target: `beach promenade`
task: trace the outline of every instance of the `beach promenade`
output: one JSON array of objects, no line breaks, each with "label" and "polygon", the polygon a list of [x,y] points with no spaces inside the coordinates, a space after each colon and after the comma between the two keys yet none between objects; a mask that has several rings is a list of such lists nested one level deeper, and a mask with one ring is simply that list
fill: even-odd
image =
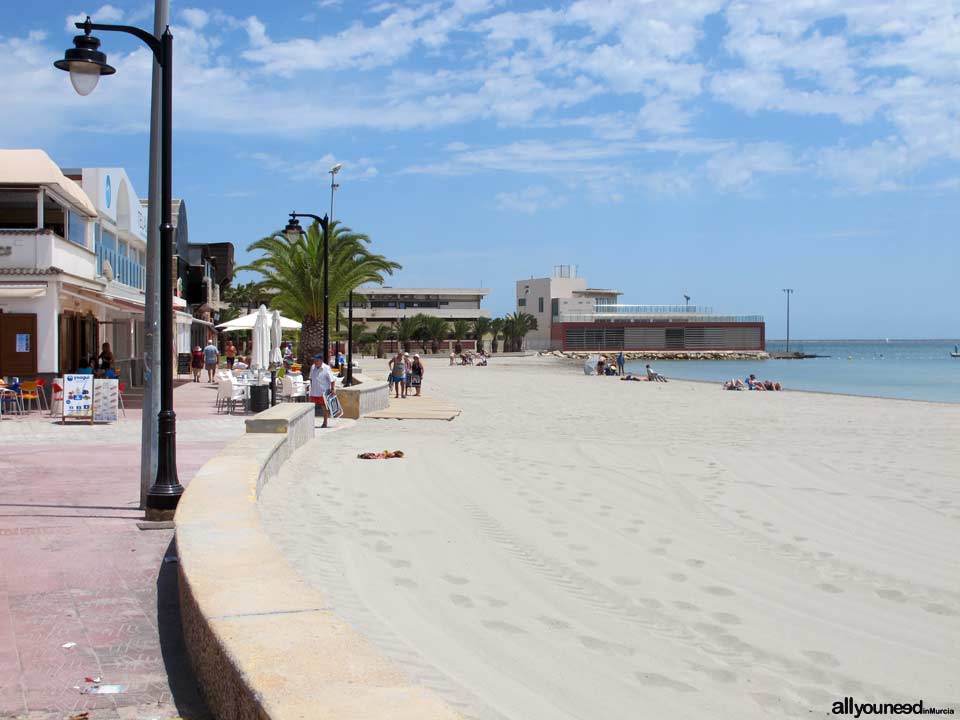
[{"label": "beach promenade", "polygon": [[[958,449],[960,406],[800,393],[735,393],[699,383],[631,383],[583,375],[579,367],[547,358],[496,359],[489,367],[453,367],[429,361],[424,392],[463,410],[452,422],[361,420],[347,432],[320,438],[296,453],[264,491],[259,504],[265,527],[302,578],[325,595],[328,604],[417,682],[436,692],[466,717],[523,719],[831,717],[831,704],[851,695],[858,702],[916,702],[957,709],[960,635]],[[404,450],[403,460],[358,461],[358,451]]]},{"label": "beach promenade", "polygon": [[[208,719],[182,648],[173,530],[139,530],[140,410],[130,409],[118,424],[92,427],[80,424],[62,426],[35,413],[28,419],[4,419],[0,425],[0,694],[0,717],[36,720],[64,720],[86,711],[90,720]],[[243,431],[243,416],[217,416],[214,412],[212,386],[188,383],[175,389],[175,405],[178,416],[178,461],[180,481],[186,485],[199,467]],[[119,694],[87,694],[83,691],[97,684],[84,678],[99,679],[99,684],[125,686]]]}]

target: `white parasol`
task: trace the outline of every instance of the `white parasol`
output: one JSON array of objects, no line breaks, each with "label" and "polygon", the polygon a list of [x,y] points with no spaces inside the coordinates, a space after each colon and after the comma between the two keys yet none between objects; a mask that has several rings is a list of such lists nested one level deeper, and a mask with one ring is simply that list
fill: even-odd
[{"label": "white parasol", "polygon": [[251,368],[266,368],[269,362],[270,346],[270,318],[265,306],[261,305],[256,313],[257,317],[253,327],[252,342]]},{"label": "white parasol", "polygon": [[270,330],[270,351],[269,355],[270,363],[279,366],[283,361],[282,352],[280,348],[282,337],[282,332],[281,317],[279,311],[274,310],[272,314],[272,318]]}]

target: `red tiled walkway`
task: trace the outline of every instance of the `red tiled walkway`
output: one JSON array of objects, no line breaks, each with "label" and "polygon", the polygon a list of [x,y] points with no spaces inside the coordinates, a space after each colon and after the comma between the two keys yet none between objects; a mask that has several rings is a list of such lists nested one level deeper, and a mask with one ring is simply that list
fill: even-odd
[{"label": "red tiled walkway", "polygon": [[[74,427],[59,443],[46,441],[52,430],[49,423],[39,424],[32,442],[22,441],[30,427],[17,420],[4,420],[0,428],[0,717],[50,720],[89,710],[89,719],[209,718],[199,696],[182,647],[175,564],[162,562],[165,556],[175,556],[172,530],[139,530],[139,432],[139,411],[131,411],[111,443],[109,436],[87,443]],[[242,427],[237,418],[217,418],[212,412],[214,393],[204,385],[184,385],[174,393],[178,415],[193,431],[178,436],[178,469],[183,484]],[[102,683],[126,685],[125,693],[110,695],[83,694],[84,677],[101,678]]]}]

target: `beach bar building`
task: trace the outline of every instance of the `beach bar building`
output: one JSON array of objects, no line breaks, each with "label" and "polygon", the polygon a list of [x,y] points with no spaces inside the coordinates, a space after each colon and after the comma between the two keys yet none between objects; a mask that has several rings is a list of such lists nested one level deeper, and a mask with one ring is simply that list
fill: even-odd
[{"label": "beach bar building", "polygon": [[[460,319],[474,322],[481,317],[490,317],[489,311],[480,307],[482,300],[489,293],[489,289],[477,288],[401,288],[376,286],[358,288],[355,294],[363,299],[354,301],[353,308],[354,322],[367,325],[370,330],[385,324],[389,325],[400,319],[420,314],[441,317],[451,322]],[[345,303],[341,307],[342,314],[346,317],[347,307]]]},{"label": "beach bar building", "polygon": [[721,314],[708,307],[688,305],[640,305],[619,303],[621,291],[589,287],[585,279],[578,277],[575,265],[555,266],[552,277],[516,281],[517,311],[529,313],[537,319],[538,329],[529,333],[525,341],[529,350],[598,351],[763,351],[765,343],[765,326],[762,316]]}]

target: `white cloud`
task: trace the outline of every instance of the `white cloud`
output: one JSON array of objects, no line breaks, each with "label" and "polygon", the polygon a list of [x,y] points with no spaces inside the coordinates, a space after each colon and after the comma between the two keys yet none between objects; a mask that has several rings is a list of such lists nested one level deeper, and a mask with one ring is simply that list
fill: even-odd
[{"label": "white cloud", "polygon": [[767,142],[746,145],[722,151],[712,156],[705,164],[706,173],[717,188],[723,191],[743,191],[752,187],[757,176],[761,174],[782,174],[797,170],[797,165],[788,147],[780,143]]},{"label": "white cloud", "polygon": [[516,192],[506,192],[498,193],[495,197],[496,204],[500,209],[533,215],[544,209],[550,209],[559,207],[565,203],[565,198],[553,194],[545,186],[530,186]]},{"label": "white cloud", "polygon": [[113,23],[118,23],[122,21],[124,17],[124,13],[121,9],[109,4],[105,4],[93,13],[83,12],[66,17],[65,30],[71,33],[78,33],[75,22],[84,22],[88,14],[93,22],[106,24]]},{"label": "white cloud", "polygon": [[185,20],[190,27],[196,30],[200,30],[208,24],[210,17],[206,11],[196,8],[186,8],[181,12]]}]

